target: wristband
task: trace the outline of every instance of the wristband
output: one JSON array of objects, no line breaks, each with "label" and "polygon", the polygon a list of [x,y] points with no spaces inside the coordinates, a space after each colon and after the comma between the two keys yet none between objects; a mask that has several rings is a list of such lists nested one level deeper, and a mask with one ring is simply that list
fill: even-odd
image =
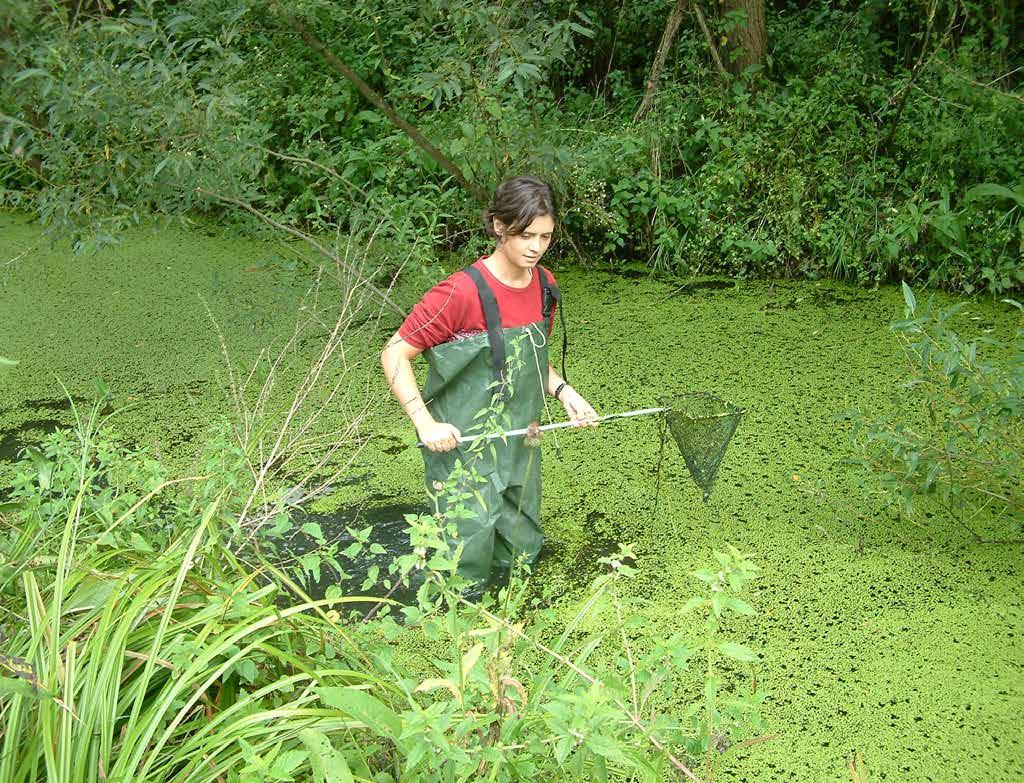
[{"label": "wristband", "polygon": [[560,399],[559,395],[564,389],[568,384],[564,381],[558,385],[555,390],[553,395],[555,399]]}]

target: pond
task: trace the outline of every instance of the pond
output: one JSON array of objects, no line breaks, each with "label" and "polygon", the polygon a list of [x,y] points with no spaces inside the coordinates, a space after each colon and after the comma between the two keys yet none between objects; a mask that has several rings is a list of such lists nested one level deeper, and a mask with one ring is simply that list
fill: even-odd
[{"label": "pond", "polygon": [[[722,780],[850,780],[846,759],[859,751],[874,781],[1024,780],[1024,723],[1020,722],[1024,661],[1021,546],[980,546],[927,503],[913,522],[889,514],[850,464],[845,411],[855,404],[880,415],[890,408],[900,375],[900,348],[887,326],[903,310],[900,292],[891,286],[869,291],[832,282],[670,281],[556,267],[570,326],[569,376],[601,413],[652,406],[660,396],[687,390],[710,391],[748,410],[725,456],[710,502],[703,503],[678,454],[667,454],[655,511],[655,474],[660,438],[655,420],[623,420],[589,431],[549,433],[544,438],[544,522],[547,544],[534,574],[569,617],[597,568],[595,561],[621,540],[634,543],[639,573],[625,588],[632,607],[647,620],[644,635],[667,634],[691,622],[677,611],[698,586],[690,574],[729,542],[751,555],[764,572],[748,597],[759,613],[729,626],[729,637],[759,650],[758,687],[770,694],[763,713],[775,739],[737,753]],[[21,362],[0,376],[0,485],[9,475],[13,454],[55,426],[71,423],[65,399],[91,400],[99,379],[113,392],[113,427],[184,472],[212,422],[231,411],[222,346],[238,366],[247,366],[264,346],[288,339],[312,277],[293,246],[176,229],[136,232],[115,248],[82,257],[46,243],[23,214],[0,213],[0,264],[28,251],[5,269],[0,301],[4,327],[0,352]],[[359,507],[381,536],[401,540],[401,515],[424,502],[415,436],[376,375],[377,352],[398,321],[386,315],[365,319],[345,337],[366,416],[352,470],[366,479],[340,487],[304,509],[330,536],[357,520],[344,510]],[[1009,334],[1014,317],[999,303],[977,302],[962,315],[963,324]],[[401,282],[394,296],[406,307],[415,300],[420,282]],[[342,406],[323,412],[325,430],[344,421]],[[300,348],[308,359],[318,349],[314,340]],[[329,317],[331,299],[321,291],[321,306]]]}]

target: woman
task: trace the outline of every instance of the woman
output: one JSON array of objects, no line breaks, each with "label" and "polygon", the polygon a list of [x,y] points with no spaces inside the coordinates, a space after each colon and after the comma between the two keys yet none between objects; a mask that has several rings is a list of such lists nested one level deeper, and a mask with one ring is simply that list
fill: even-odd
[{"label": "woman", "polygon": [[[537,177],[519,176],[504,181],[496,190],[491,207],[484,214],[485,229],[497,240],[495,250],[427,292],[383,350],[380,360],[392,391],[413,424],[424,447],[425,478],[428,488],[446,480],[458,463],[464,463],[468,444],[457,443],[463,432],[480,423],[477,413],[491,407],[496,390],[514,428],[522,428],[540,419],[546,393],[560,401],[570,419],[580,426],[597,424],[594,408],[554,370],[548,361],[547,344],[560,294],[554,276],[538,264],[551,242],[557,215],[553,190]],[[492,564],[507,569],[521,554],[532,564],[541,549],[539,450],[531,455],[523,438],[492,441],[496,451],[478,450],[474,465],[481,482],[469,488],[471,517],[457,519],[458,539],[464,546],[458,572],[472,581],[487,580]],[[415,380],[410,360],[422,353],[431,367],[422,396]]]}]

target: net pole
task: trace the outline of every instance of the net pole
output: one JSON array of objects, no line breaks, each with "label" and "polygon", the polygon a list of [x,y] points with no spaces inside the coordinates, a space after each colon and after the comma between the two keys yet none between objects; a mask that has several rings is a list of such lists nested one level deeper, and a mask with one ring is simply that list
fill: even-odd
[{"label": "net pole", "polygon": [[[482,439],[487,440],[520,436],[527,434],[531,428],[521,428],[502,432],[492,433],[462,437],[457,442],[461,444],[470,443]],[[669,409],[662,407],[655,407],[605,415],[597,418],[593,422],[603,422],[609,420],[662,413]],[[542,432],[569,427],[580,426],[579,422],[569,420],[537,427],[535,431]],[[418,442],[417,446],[423,446],[422,442]]]}]

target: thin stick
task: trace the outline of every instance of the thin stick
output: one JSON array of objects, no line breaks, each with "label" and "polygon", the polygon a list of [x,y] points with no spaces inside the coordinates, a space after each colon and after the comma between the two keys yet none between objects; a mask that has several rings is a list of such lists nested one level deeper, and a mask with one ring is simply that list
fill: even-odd
[{"label": "thin stick", "polygon": [[[509,431],[469,436],[457,438],[457,443],[471,443],[480,440],[487,440],[526,435],[532,429],[528,427]],[[669,408],[657,407],[606,415],[590,421],[595,423],[615,419],[666,412]],[[570,420],[541,426],[531,431],[540,432],[576,426],[581,426],[580,422]],[[417,442],[416,446],[423,446],[423,442]]]},{"label": "thin stick", "polygon": [[311,236],[303,232],[274,220],[247,202],[222,194],[200,188],[196,191],[213,198],[239,207],[267,223],[273,227],[286,232],[309,243],[324,255],[332,260],[366,287],[394,312],[404,317],[405,311],[393,302],[387,294],[376,286],[369,282],[348,262],[330,251]]},{"label": "thin stick", "polygon": [[271,0],[271,5],[276,6],[278,11],[291,28],[301,36],[308,46],[318,53],[331,67],[352,83],[365,98],[383,112],[392,123],[403,131],[439,165],[456,179],[459,183],[482,203],[487,204],[488,194],[478,185],[469,181],[461,169],[424,136],[422,132],[402,117],[346,63],[331,51],[323,41],[314,34],[297,18],[287,11],[286,4]]},{"label": "thin stick", "polygon": [[728,78],[729,74],[723,63],[720,54],[709,29],[706,20],[699,3],[694,2],[693,7],[699,25],[703,33],[719,73],[724,77]]}]

